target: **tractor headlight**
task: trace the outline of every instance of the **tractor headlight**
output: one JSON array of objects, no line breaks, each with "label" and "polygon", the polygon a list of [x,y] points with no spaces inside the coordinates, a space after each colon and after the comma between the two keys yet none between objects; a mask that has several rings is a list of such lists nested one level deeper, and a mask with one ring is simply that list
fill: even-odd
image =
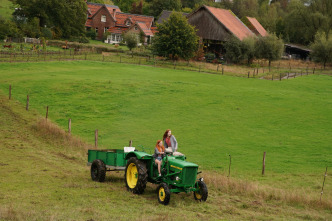
[{"label": "tractor headlight", "polygon": [[176,177],[176,181],[179,181],[180,179],[177,175]]},{"label": "tractor headlight", "polygon": [[201,181],[205,180],[203,178],[199,178],[200,182]]}]

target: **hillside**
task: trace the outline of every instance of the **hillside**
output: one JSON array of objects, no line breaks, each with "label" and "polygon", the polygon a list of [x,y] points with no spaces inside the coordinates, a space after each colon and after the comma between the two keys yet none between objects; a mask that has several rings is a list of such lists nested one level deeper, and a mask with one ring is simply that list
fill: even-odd
[{"label": "hillside", "polygon": [[2,173],[0,180],[1,195],[0,200],[0,219],[11,220],[111,220],[119,219],[124,220],[172,220],[181,213],[182,220],[207,220],[230,219],[234,220],[253,219],[308,219],[323,220],[332,218],[331,210],[323,210],[329,205],[317,206],[303,205],[295,200],[288,202],[283,202],[272,192],[264,198],[264,191],[255,184],[238,181],[207,173],[206,175],[209,188],[209,200],[205,203],[199,203],[195,202],[192,195],[180,194],[173,194],[171,204],[166,207],[158,204],[155,194],[155,186],[149,184],[144,195],[136,196],[126,191],[122,173],[115,173],[108,175],[105,183],[97,183],[90,180],[89,170],[85,165],[86,161],[86,146],[74,139],[69,138],[57,127],[50,123],[47,127],[35,111],[27,112],[19,103],[0,96],[0,136],[1,148],[0,165]]},{"label": "hillside", "polygon": [[[0,219],[9,220],[35,219],[40,220],[158,220],[173,220],[178,218],[180,213],[183,220],[242,220],[246,219],[269,220],[277,219],[296,220],[332,220],[332,204],[329,191],[332,186],[327,182],[322,204],[319,203],[319,194],[312,195],[317,190],[318,194],[321,182],[311,181],[315,191],[304,188],[293,189],[301,182],[310,183],[309,179],[316,179],[315,175],[310,172],[305,173],[305,164],[299,174],[277,173],[264,177],[256,177],[259,181],[248,181],[244,174],[235,172],[240,178],[227,178],[218,168],[212,169],[208,165],[209,154],[204,155],[206,162],[184,147],[191,161],[198,162],[203,169],[203,176],[209,188],[209,197],[207,203],[196,203],[191,194],[172,194],[170,205],[166,207],[158,204],[155,192],[155,186],[149,184],[144,195],[136,196],[126,191],[122,172],[108,174],[105,183],[96,183],[91,181],[88,167],[86,165],[86,151],[89,145],[76,138],[71,138],[58,126],[42,120],[45,101],[52,101],[50,118],[64,127],[61,116],[67,114],[71,111],[77,116],[76,120],[85,119],[88,123],[75,126],[73,132],[75,136],[86,137],[86,128],[101,118],[91,116],[101,114],[104,110],[91,100],[96,100],[95,94],[112,98],[106,102],[114,109],[106,113],[112,116],[113,111],[119,115],[117,121],[108,120],[103,122],[115,124],[111,128],[118,127],[120,131],[111,130],[118,137],[112,147],[121,147],[121,140],[129,140],[127,134],[123,132],[128,124],[136,114],[142,114],[146,109],[138,110],[134,94],[140,93],[140,97],[145,102],[158,101],[160,97],[156,93],[162,84],[166,88],[175,85],[182,85],[174,89],[179,93],[190,91],[198,97],[201,92],[185,85],[198,84],[194,81],[200,82],[205,89],[221,84],[228,90],[227,85],[233,84],[237,89],[232,93],[225,94],[224,98],[228,103],[227,96],[234,96],[239,93],[241,87],[247,88],[248,83],[236,78],[222,78],[224,84],[216,80],[216,76],[192,74],[197,78],[188,78],[187,73],[176,72],[176,79],[168,70],[159,69],[160,74],[168,76],[167,80],[157,83],[160,79],[151,68],[124,65],[116,67],[119,71],[115,74],[113,65],[90,62],[56,63],[40,64],[1,64],[0,75],[2,77],[0,97],[0,167],[2,172],[0,178]],[[330,111],[328,92],[324,83],[330,80],[321,75],[322,80],[314,78],[317,87],[312,88],[316,93],[312,95],[304,90],[313,82],[303,79],[296,83],[289,81],[283,84],[282,89],[289,92],[295,85],[303,90],[301,94],[311,101],[319,95],[321,100],[316,101],[320,107],[320,102],[326,103],[326,112]],[[76,110],[58,104],[69,102],[80,103],[80,95],[89,99],[88,105]],[[24,95],[27,90],[32,94],[30,111],[25,111]],[[13,81],[13,100],[9,101],[5,93],[8,83]],[[262,86],[259,80],[254,83],[250,81],[252,93]],[[280,188],[270,182],[293,184],[290,188]],[[244,100],[238,100],[231,109],[247,104]],[[139,125],[129,129],[137,141],[139,136],[135,133]],[[321,119],[318,123],[326,127],[328,135],[330,128]],[[306,104],[307,114],[316,109]],[[276,102],[281,98],[271,93],[270,97]],[[316,148],[320,142],[326,142],[325,136],[321,134],[321,141],[317,141]],[[149,94],[141,88],[150,88],[154,93]],[[95,93],[90,81],[100,89]],[[72,82],[75,93],[67,88]],[[268,83],[270,90],[277,90],[275,86]],[[291,101],[286,99],[286,104],[293,108]],[[315,123],[311,123],[311,129],[318,129]],[[247,168],[248,173],[254,173],[255,169]],[[156,117],[155,125],[163,123]],[[234,136],[225,143],[230,146]],[[124,105],[134,106],[133,112]],[[109,141],[102,141],[102,145],[108,146]],[[288,148],[292,147],[292,141],[288,140]],[[143,83],[150,76],[154,76],[150,81]],[[148,134],[146,128],[139,133]],[[299,137],[292,137],[303,143]],[[243,164],[234,166],[237,170]],[[279,170],[288,171],[285,166]],[[230,135],[236,128],[226,133]],[[296,159],[295,164],[303,161]],[[186,142],[190,138],[181,138]],[[309,121],[316,113],[309,116]],[[317,163],[312,167],[319,168]],[[84,109],[92,105],[92,109]],[[111,89],[112,93],[104,92]],[[102,133],[101,140],[106,135]],[[190,133],[183,133],[184,137]],[[100,76],[103,81],[97,80]],[[234,114],[233,118],[240,117]],[[296,117],[296,112],[291,117]],[[109,73],[103,75],[97,73]],[[91,139],[86,140],[91,143]]]}]

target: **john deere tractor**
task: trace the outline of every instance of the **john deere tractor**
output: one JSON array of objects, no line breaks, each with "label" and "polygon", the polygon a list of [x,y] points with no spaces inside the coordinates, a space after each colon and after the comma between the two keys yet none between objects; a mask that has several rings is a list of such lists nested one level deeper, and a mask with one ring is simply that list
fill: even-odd
[{"label": "john deere tractor", "polygon": [[171,153],[167,153],[166,157],[163,157],[161,169],[161,176],[159,176],[157,165],[155,164],[153,156],[143,151],[138,151],[132,147],[125,147],[124,150],[120,149],[96,150],[88,150],[88,166],[91,166],[91,176],[92,180],[102,182],[105,180],[106,171],[125,171],[125,184],[128,190],[136,194],[142,194],[146,187],[147,182],[158,184],[157,193],[159,203],[166,205],[170,202],[171,193],[177,193],[184,192],[188,193],[193,192],[195,200],[202,201],[206,201],[208,196],[208,189],[202,178],[197,179],[198,171],[198,165],[186,161],[185,155],[175,156]]}]

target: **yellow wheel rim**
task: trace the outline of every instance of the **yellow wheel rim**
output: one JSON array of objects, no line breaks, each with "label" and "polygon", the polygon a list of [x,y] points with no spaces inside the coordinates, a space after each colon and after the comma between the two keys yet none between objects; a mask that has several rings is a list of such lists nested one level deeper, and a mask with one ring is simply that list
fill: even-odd
[{"label": "yellow wheel rim", "polygon": [[138,178],[138,171],[136,165],[133,163],[132,163],[127,167],[126,180],[127,178],[127,183],[130,188],[134,188],[136,186]]},{"label": "yellow wheel rim", "polygon": [[164,201],[166,196],[165,191],[163,187],[162,186],[159,190],[159,197],[160,201]]},{"label": "yellow wheel rim", "polygon": [[195,195],[197,200],[201,200],[202,199],[201,190],[199,186],[199,190],[196,192],[194,192]]}]

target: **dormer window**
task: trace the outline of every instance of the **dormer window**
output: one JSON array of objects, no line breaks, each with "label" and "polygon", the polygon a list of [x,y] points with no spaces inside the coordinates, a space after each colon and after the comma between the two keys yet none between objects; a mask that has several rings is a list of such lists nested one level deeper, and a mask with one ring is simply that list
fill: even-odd
[{"label": "dormer window", "polygon": [[138,28],[139,27],[135,26],[135,30],[138,30]]},{"label": "dormer window", "polygon": [[128,20],[126,23],[127,26],[130,26],[131,24],[132,23]]},{"label": "dormer window", "polygon": [[101,22],[106,22],[106,15],[101,15]]}]

